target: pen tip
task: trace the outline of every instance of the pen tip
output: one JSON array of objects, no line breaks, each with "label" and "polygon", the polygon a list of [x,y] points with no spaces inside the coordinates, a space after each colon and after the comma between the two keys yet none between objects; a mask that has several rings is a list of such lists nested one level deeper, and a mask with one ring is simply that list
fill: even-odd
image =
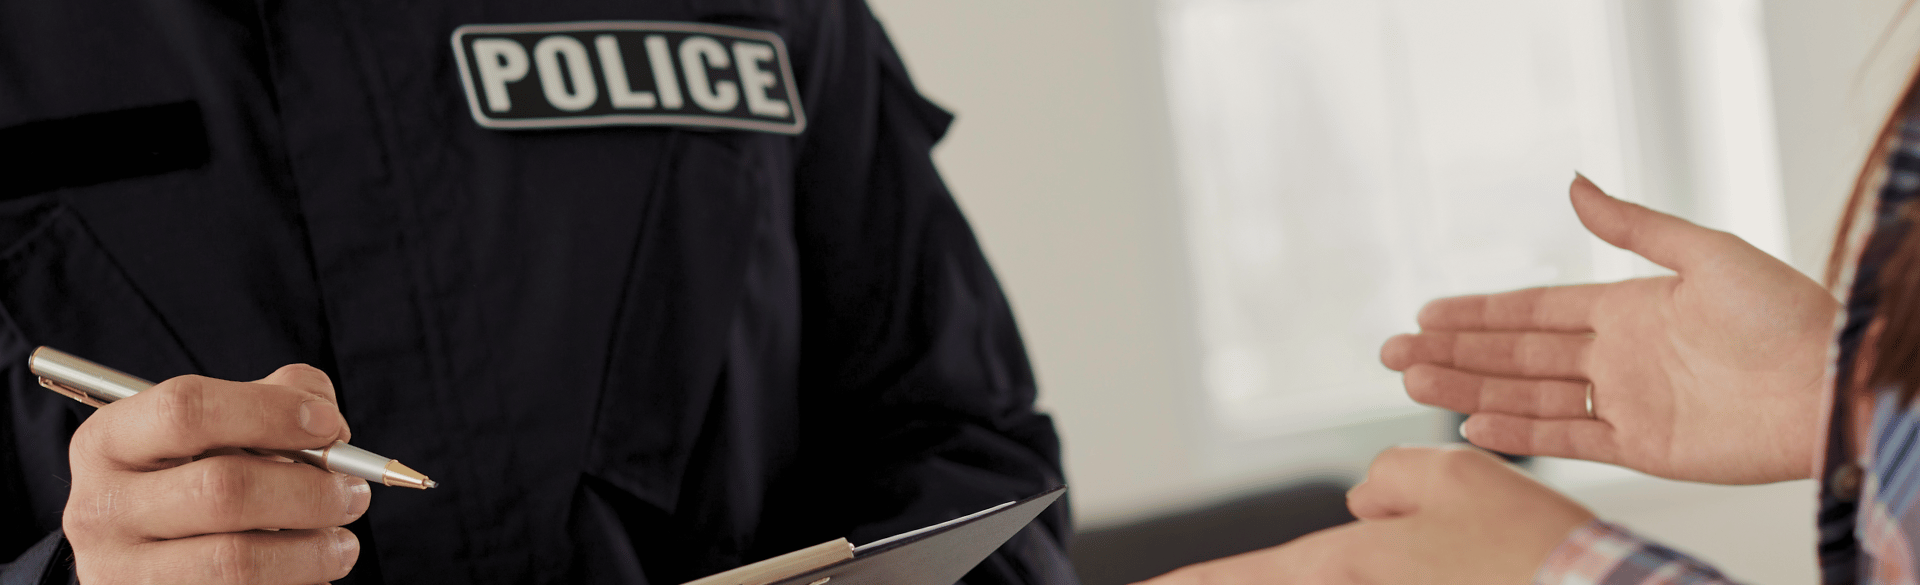
[{"label": "pen tip", "polygon": [[428,479],[424,481],[425,487],[429,489],[436,488],[438,484],[434,480]]},{"label": "pen tip", "polygon": [[438,485],[426,476],[408,467],[396,460],[389,460],[384,471],[383,484],[390,486],[402,486],[417,489],[430,489]]}]

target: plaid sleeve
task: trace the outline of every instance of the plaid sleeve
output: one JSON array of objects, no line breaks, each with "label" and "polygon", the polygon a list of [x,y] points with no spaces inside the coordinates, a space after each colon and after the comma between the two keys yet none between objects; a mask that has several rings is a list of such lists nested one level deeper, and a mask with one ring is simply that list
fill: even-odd
[{"label": "plaid sleeve", "polygon": [[1733,582],[1706,564],[1668,548],[1643,539],[1618,526],[1596,519],[1574,530],[1548,557],[1535,576],[1535,585],[1729,585]]}]

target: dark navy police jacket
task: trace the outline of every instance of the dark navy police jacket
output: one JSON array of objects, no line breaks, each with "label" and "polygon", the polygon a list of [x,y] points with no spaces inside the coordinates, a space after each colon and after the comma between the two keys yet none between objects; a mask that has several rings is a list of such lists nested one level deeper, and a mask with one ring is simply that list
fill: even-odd
[{"label": "dark navy police jacket", "polygon": [[[0,3],[0,480],[0,571],[6,583],[66,582],[72,559],[58,532],[68,489],[67,440],[90,409],[36,386],[24,363],[33,346],[51,345],[155,381],[187,373],[254,380],[287,363],[308,362],[332,374],[357,445],[406,462],[442,484],[429,492],[377,487],[368,515],[351,526],[363,543],[350,583],[676,583],[845,535],[856,544],[963,515],[1063,483],[1053,424],[1033,409],[1034,381],[1005,298],[928,154],[951,118],[917,94],[878,23],[859,0],[574,1],[69,0]],[[463,56],[453,32],[463,25],[602,22],[713,23],[780,39],[782,48],[721,37],[660,56],[644,31],[625,34],[628,106],[647,89],[657,110],[734,104],[805,128],[796,134],[722,127],[711,111],[671,124],[483,128],[488,88],[517,88],[510,98],[578,118],[606,106],[614,89],[598,69],[566,69],[598,47],[592,30],[552,44],[522,36],[523,68],[500,42]],[[1073,583],[1063,547],[1070,530],[1065,504],[1056,506],[968,576],[967,583]],[[644,73],[648,64],[682,68],[669,89]]]}]

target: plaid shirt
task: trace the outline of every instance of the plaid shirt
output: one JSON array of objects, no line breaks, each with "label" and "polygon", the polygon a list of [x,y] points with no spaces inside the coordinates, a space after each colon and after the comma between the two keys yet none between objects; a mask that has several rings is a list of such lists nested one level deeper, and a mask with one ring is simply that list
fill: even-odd
[{"label": "plaid shirt", "polygon": [[1710,567],[1675,551],[1643,539],[1616,525],[1596,520],[1574,530],[1548,558],[1536,575],[1535,583],[1545,585],[1650,585],[1731,583],[1728,579]]},{"label": "plaid shirt", "polygon": [[[1837,392],[1829,421],[1823,468],[1820,509],[1816,520],[1820,530],[1819,549],[1823,583],[1830,585],[1872,584],[1877,585],[1916,584],[1914,538],[1920,534],[1920,510],[1915,504],[1920,488],[1920,410],[1902,402],[1892,389],[1877,389],[1865,452],[1852,457],[1846,451],[1849,417],[1844,416],[1854,392]],[[1597,520],[1574,530],[1542,565],[1534,580],[1539,585],[1646,585],[1731,583],[1726,577],[1704,563],[1637,536],[1620,527]],[[1852,366],[1879,304],[1878,274],[1910,227],[1901,217],[1903,208],[1920,196],[1920,116],[1910,116],[1902,125],[1897,148],[1890,153],[1888,178],[1880,190],[1871,231],[1860,248],[1828,378],[1832,380],[1854,380]]]}]

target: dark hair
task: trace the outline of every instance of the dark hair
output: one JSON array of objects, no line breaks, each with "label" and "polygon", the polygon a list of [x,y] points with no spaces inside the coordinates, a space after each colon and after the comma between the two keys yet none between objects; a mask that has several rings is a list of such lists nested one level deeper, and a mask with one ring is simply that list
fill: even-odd
[{"label": "dark hair", "polygon": [[[1879,270],[1877,315],[1880,325],[1865,341],[1872,347],[1855,358],[1854,365],[1869,368],[1853,377],[1866,383],[1862,388],[1883,388],[1892,383],[1901,389],[1903,400],[1911,401],[1920,385],[1920,231],[1907,226],[1920,225],[1920,206],[1909,205],[1900,210],[1899,224],[1905,229],[1895,249]],[[1835,243],[1825,271],[1825,281],[1830,290],[1839,287],[1843,270],[1858,250],[1851,244],[1861,216],[1873,212],[1866,209],[1877,198],[1870,195],[1886,178],[1884,171],[1906,118],[1918,111],[1916,90],[1920,90],[1920,67],[1909,78],[1901,96],[1879,130],[1868,157],[1859,170],[1835,237]],[[1895,19],[1896,24],[1914,4],[1909,0]],[[1836,381],[1840,388],[1854,387],[1851,381]]]}]

